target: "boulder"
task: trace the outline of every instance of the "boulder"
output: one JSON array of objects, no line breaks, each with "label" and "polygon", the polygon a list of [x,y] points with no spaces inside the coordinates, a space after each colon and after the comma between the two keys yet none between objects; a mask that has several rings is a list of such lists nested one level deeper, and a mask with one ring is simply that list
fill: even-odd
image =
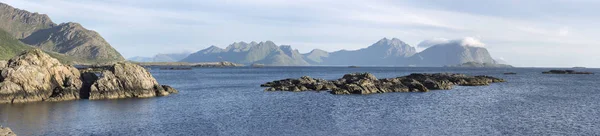
[{"label": "boulder", "polygon": [[16,135],[10,128],[6,127],[4,127],[0,126],[0,136],[16,136]]},{"label": "boulder", "polygon": [[84,86],[90,86],[89,93],[89,99],[93,100],[104,99],[131,98],[143,98],[168,95],[172,93],[177,93],[178,91],[168,86],[161,86],[149,72],[144,68],[136,64],[125,62],[121,62],[105,67],[100,73],[96,73],[85,71],[83,73],[83,78]]},{"label": "boulder", "polygon": [[79,99],[79,91],[82,86],[82,82],[80,79],[80,73],[75,67],[61,64],[57,59],[51,57],[38,49],[27,51],[9,60],[1,71],[0,82],[0,103],[15,103],[39,101],[59,101]]},{"label": "boulder", "polygon": [[[503,79],[487,76],[469,76],[462,74],[440,73],[431,74],[417,73],[402,77],[382,79],[378,79],[373,75],[369,73],[352,73],[344,75],[341,79],[329,81],[320,79],[315,79],[305,76],[298,79],[288,79],[270,82],[261,85],[261,87],[268,87],[266,91],[305,91],[314,90],[318,91],[325,90],[331,90],[331,94],[370,94],[377,93],[400,92],[427,92],[431,90],[450,90],[454,85],[469,86],[478,86],[489,85],[490,83],[505,82]],[[322,87],[322,85],[327,85],[326,87]]]}]

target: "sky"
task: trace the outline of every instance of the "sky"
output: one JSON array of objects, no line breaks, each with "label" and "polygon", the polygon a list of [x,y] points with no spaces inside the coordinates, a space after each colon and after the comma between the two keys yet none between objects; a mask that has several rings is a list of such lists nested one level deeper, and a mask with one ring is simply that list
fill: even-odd
[{"label": "sky", "polygon": [[151,56],[160,53],[194,52],[214,45],[223,48],[234,42],[245,41],[263,41],[270,40],[279,45],[290,45],[305,54],[315,48],[332,51],[343,49],[353,50],[367,47],[383,38],[398,38],[415,47],[424,41],[471,38],[484,44],[494,58],[502,59],[515,66],[526,67],[571,67],[575,66],[600,67],[600,38],[596,38],[600,33],[600,1],[596,0],[0,0],[17,8],[49,15],[55,23],[68,22],[78,22],[87,28],[98,32],[126,58],[137,56]]}]

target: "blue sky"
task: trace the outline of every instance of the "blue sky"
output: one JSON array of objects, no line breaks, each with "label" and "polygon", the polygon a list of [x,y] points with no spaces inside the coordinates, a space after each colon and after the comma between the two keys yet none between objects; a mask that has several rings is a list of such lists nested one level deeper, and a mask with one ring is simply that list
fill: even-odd
[{"label": "blue sky", "polygon": [[57,23],[64,22],[79,22],[87,28],[99,32],[106,40],[126,57],[141,56],[151,56],[158,53],[169,53],[189,51],[194,52],[213,45],[224,47],[236,41],[260,41],[271,40],[280,45],[291,45],[304,53],[316,48],[332,51],[343,49],[357,49],[366,47],[384,37],[396,37],[413,46],[417,46],[420,42],[430,39],[456,39],[464,37],[473,37],[484,43],[495,58],[502,58],[516,66],[559,67],[585,66],[590,67],[600,67],[600,48],[598,35],[600,31],[600,8],[600,1],[594,0],[0,0],[20,9],[47,14]]}]

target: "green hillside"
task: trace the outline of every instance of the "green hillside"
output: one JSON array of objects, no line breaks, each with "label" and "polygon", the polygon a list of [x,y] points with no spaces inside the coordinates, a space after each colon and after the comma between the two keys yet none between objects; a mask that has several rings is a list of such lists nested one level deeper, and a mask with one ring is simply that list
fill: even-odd
[{"label": "green hillside", "polygon": [[12,35],[5,31],[1,29],[0,30],[0,60],[7,60],[24,51],[30,49],[34,48],[32,47],[31,47],[22,43],[18,40],[13,37],[12,36]]},{"label": "green hillside", "polygon": [[[34,49],[34,47],[32,47],[23,43],[15,38],[10,34],[4,30],[0,29],[0,60],[8,60],[24,51],[32,49]],[[81,62],[90,62],[89,60],[79,59],[62,54],[54,52],[44,51],[47,53],[51,56],[58,59],[60,61],[65,64],[81,64]]]}]

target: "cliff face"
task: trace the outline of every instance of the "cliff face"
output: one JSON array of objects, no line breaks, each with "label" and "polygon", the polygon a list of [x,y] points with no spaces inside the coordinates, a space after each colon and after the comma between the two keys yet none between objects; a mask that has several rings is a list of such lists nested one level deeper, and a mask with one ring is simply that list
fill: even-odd
[{"label": "cliff face", "polygon": [[0,83],[0,103],[16,103],[36,101],[55,101],[79,99],[79,91],[82,87],[82,83],[80,79],[80,72],[74,67],[61,64],[58,60],[51,57],[40,50],[36,49],[25,52],[22,54],[13,58],[8,61],[5,68],[1,70]]},{"label": "cliff face", "polygon": [[25,43],[42,49],[48,51],[60,53],[72,57],[80,59],[84,61],[79,63],[99,63],[116,62],[126,60],[117,51],[96,32],[86,29],[79,24],[75,23],[65,23],[58,25],[52,22],[48,16],[43,14],[33,13],[27,11],[14,8],[4,3],[0,3],[0,29],[6,32],[12,37]]}]

